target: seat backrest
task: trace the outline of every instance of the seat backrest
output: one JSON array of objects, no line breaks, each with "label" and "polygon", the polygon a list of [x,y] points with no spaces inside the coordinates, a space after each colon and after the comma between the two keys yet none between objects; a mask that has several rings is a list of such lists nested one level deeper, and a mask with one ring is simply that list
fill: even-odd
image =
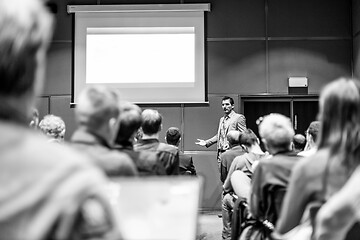
[{"label": "seat backrest", "polygon": [[266,200],[265,204],[266,210],[265,219],[263,220],[267,220],[275,225],[276,222],[280,213],[283,200],[286,192],[286,188],[285,186],[277,185],[269,185],[269,186],[265,188],[266,193],[264,193],[264,196],[266,196]]}]

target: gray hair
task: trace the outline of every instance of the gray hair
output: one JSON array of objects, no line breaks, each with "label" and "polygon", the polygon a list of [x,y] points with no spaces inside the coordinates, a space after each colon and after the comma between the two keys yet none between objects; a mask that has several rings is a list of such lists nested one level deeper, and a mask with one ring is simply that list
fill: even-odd
[{"label": "gray hair", "polygon": [[259,133],[261,138],[265,139],[268,146],[280,150],[287,150],[291,143],[295,134],[290,120],[289,118],[281,114],[274,113],[269,115],[265,116],[263,120],[259,126]]}]

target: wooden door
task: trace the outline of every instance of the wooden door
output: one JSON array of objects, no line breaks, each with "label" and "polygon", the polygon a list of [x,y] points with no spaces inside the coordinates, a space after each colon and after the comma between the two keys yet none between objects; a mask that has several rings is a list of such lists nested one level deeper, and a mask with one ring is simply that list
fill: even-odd
[{"label": "wooden door", "polygon": [[304,133],[308,127],[311,122],[317,120],[318,110],[318,100],[316,99],[294,99],[293,102],[293,126],[296,133],[304,134]]}]

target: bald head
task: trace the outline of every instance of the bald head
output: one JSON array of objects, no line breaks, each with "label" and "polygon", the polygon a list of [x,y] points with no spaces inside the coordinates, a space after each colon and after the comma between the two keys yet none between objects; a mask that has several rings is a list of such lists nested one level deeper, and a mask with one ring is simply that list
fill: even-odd
[{"label": "bald head", "polygon": [[295,134],[297,135],[294,135],[293,139],[293,143],[294,149],[296,152],[303,151],[305,147],[306,143],[306,139],[304,135],[300,134]]}]

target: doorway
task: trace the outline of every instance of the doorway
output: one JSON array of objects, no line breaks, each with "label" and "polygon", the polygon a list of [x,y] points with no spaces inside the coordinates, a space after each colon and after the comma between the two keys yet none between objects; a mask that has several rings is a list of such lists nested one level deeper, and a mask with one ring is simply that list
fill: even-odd
[{"label": "doorway", "polygon": [[247,127],[251,129],[259,136],[258,131],[258,127],[256,121],[261,117],[268,114],[273,113],[279,113],[284,115],[290,118],[296,134],[300,133],[304,135],[304,133],[312,121],[317,120],[318,110],[318,96],[308,96],[304,97],[296,96],[286,96],[282,97],[266,96],[267,97],[259,96],[246,96],[241,98],[241,103],[242,111],[246,118]]}]

